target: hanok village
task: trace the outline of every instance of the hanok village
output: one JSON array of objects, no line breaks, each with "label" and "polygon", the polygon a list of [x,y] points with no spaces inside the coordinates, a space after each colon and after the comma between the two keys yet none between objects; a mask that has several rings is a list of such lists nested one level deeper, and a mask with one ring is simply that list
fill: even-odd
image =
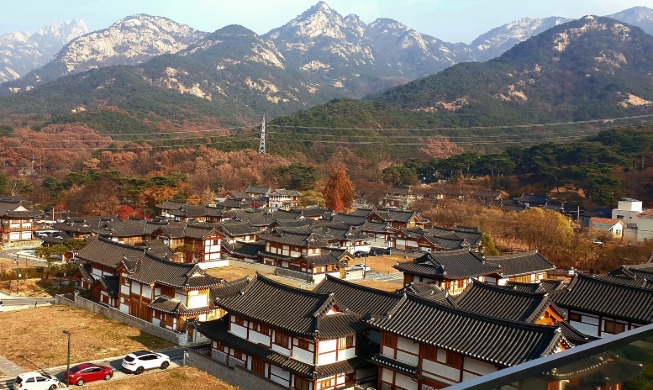
[{"label": "hanok village", "polygon": [[[76,266],[77,291],[73,297],[58,297],[59,302],[95,310],[188,348],[188,361],[219,377],[231,379],[242,388],[280,388],[304,390],[341,389],[439,389],[653,323],[653,263],[620,267],[607,274],[592,274],[558,269],[553,260],[535,250],[483,256],[482,233],[477,227],[442,228],[412,211],[398,208],[358,209],[348,214],[317,208],[298,208],[299,192],[253,186],[207,207],[167,201],[158,205],[159,215],[151,219],[120,219],[116,216],[70,217],[50,226],[55,233],[41,237],[44,245],[55,245],[68,238],[85,239],[85,247],[66,254],[65,261]],[[1,240],[6,247],[34,239],[38,228],[33,219],[41,214],[16,197],[0,200]],[[610,217],[588,217],[600,228],[628,235],[624,220],[649,222],[649,215],[635,199],[623,199]],[[563,389],[565,384],[582,383],[574,377],[550,375],[546,384],[551,389]],[[222,271],[236,265],[252,271],[245,278],[222,277]],[[365,281],[392,277],[395,289],[377,289]],[[377,271],[384,259],[394,259],[389,271]],[[401,194],[389,193],[388,198],[395,203]],[[505,204],[536,207],[513,200]]]}]

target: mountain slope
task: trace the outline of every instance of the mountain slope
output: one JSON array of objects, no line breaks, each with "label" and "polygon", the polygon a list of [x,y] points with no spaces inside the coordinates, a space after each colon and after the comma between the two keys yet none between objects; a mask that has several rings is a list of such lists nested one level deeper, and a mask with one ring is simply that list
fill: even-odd
[{"label": "mountain slope", "polygon": [[206,33],[194,30],[188,26],[177,23],[165,18],[140,14],[121,19],[108,28],[81,36],[73,40],[60,51],[54,59],[41,68],[31,72],[19,80],[2,85],[15,92],[32,88],[40,83],[51,81],[63,76],[112,65],[131,65],[141,63],[162,54],[175,53],[200,40]]},{"label": "mountain slope", "polygon": [[[465,63],[455,65],[437,74],[392,89],[369,100],[374,103],[349,101],[353,111],[375,110],[373,114],[361,112],[353,118],[376,118],[373,122],[350,122],[350,127],[388,127],[400,123],[404,126],[421,127],[448,126],[481,126],[618,117],[649,112],[653,104],[653,86],[650,81],[650,65],[653,55],[653,37],[636,28],[611,19],[590,16],[557,26],[519,44],[496,59],[483,63]],[[278,120],[278,124],[304,126],[318,122],[325,126],[343,123],[334,107],[316,107],[311,110]],[[400,119],[381,114],[388,107],[394,107]]]},{"label": "mountain slope", "polygon": [[73,20],[52,25],[42,28],[37,32],[32,34],[19,32],[0,36],[0,83],[17,79],[30,71],[46,64],[70,41],[89,32],[87,27],[82,20]]}]

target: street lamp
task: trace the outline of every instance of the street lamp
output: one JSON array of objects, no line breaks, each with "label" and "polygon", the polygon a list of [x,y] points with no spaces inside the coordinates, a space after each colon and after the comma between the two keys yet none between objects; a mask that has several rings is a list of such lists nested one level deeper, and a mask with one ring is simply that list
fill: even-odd
[{"label": "street lamp", "polygon": [[17,296],[19,292],[18,289],[18,285],[20,276],[19,269],[19,263],[18,259],[15,260],[16,264],[16,280],[17,278],[16,287],[16,294]]},{"label": "street lamp", "polygon": [[[67,351],[67,366],[66,371],[64,377],[65,382],[66,380],[66,385],[68,389],[69,387],[69,378],[70,374],[69,370],[70,366],[70,348],[71,332],[67,330],[63,330],[63,333],[67,335],[68,336]],[[68,375],[68,379],[66,379],[65,375]]]}]

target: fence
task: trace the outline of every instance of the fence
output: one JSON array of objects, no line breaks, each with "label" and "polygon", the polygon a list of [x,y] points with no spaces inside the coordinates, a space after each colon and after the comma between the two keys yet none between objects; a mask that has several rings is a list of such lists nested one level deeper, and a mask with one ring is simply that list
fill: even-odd
[{"label": "fence", "polygon": [[208,349],[197,350],[189,348],[186,352],[185,364],[193,367],[208,373],[222,380],[242,389],[287,389],[287,387],[283,387],[259,377],[239,366],[230,367],[208,356]]},{"label": "fence", "polygon": [[142,319],[123,312],[117,309],[91,301],[75,294],[73,301],[61,295],[55,295],[55,304],[63,304],[84,309],[91,312],[102,315],[110,319],[121,322],[147,333],[179,345],[184,346],[188,344],[188,337],[186,333],[175,332],[162,328]]}]

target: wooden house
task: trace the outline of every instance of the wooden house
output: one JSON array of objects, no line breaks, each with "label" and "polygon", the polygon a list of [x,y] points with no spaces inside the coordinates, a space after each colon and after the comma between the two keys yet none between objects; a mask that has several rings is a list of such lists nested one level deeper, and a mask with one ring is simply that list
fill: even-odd
[{"label": "wooden house", "polygon": [[19,198],[15,197],[5,197],[0,199],[0,244],[7,246],[8,244],[23,241],[30,241],[34,239],[33,232],[39,228],[34,222],[35,218],[43,215],[43,211],[31,210],[30,203]]},{"label": "wooden house", "polygon": [[287,389],[321,390],[351,388],[357,383],[374,378],[375,371],[367,360],[372,353],[360,332],[366,328],[361,315],[350,310],[332,294],[317,293],[288,286],[258,275],[238,294],[217,299],[214,304],[229,314],[221,319],[200,324],[199,331],[211,340],[211,357],[222,364],[242,369]]},{"label": "wooden house", "polygon": [[56,223],[52,225],[53,229],[58,230],[62,238],[66,239],[70,238],[75,239],[83,239],[89,237],[94,237],[98,235],[97,231],[108,222],[121,220],[116,216],[89,216],[85,217],[77,217],[69,218],[63,222]]},{"label": "wooden house", "polygon": [[463,292],[453,298],[456,307],[484,315],[502,318],[509,320],[526,322],[536,324],[553,326],[560,322],[564,321],[564,313],[553,304],[546,292],[526,292],[513,287],[499,286],[473,281]]},{"label": "wooden house", "polygon": [[385,316],[373,316],[367,323],[381,334],[380,352],[371,358],[378,367],[378,389],[404,389],[408,390],[439,389],[534,359],[561,351],[571,346],[563,337],[559,328],[555,326],[537,325],[479,314],[413,295],[408,295],[405,300]]},{"label": "wooden house", "polygon": [[550,295],[555,304],[566,311],[566,316],[570,325],[581,332],[590,336],[603,337],[607,335],[620,333],[653,322],[653,289],[634,285],[603,278],[597,278],[577,273],[566,287]]},{"label": "wooden house", "polygon": [[139,246],[144,244],[147,240],[151,239],[154,231],[168,224],[168,220],[157,220],[135,219],[130,218],[124,221],[120,220],[103,221],[98,229],[93,231],[96,236],[102,237],[114,241],[129,245]]},{"label": "wooden house", "polygon": [[184,264],[174,263],[151,255],[146,252],[138,256],[123,258],[116,269],[119,274],[119,310],[170,330],[188,334],[189,340],[193,339],[194,326],[186,326],[197,321],[207,321],[217,318],[217,313],[210,300],[210,293],[211,289],[223,283],[222,279],[211,276],[195,264]]},{"label": "wooden house", "polygon": [[347,249],[330,248],[335,237],[320,230],[314,230],[309,226],[298,228],[276,228],[269,232],[260,235],[259,240],[265,243],[265,250],[258,253],[263,264],[272,265],[287,270],[286,274],[304,279],[311,282],[318,282],[328,274],[343,278],[347,277],[345,269],[352,257]]},{"label": "wooden house", "polygon": [[537,250],[533,251],[497,256],[489,256],[484,258],[487,264],[495,265],[500,268],[499,272],[493,275],[487,275],[484,282],[493,284],[504,285],[510,282],[536,283],[547,278],[547,272],[554,270],[556,266],[545,258]]},{"label": "wooden house", "polygon": [[145,253],[163,259],[170,258],[175,255],[169,248],[159,241],[150,241],[148,246],[137,247],[123,244],[104,238],[88,238],[87,243],[69,262],[78,266],[81,279],[78,288],[83,291],[89,291],[95,300],[116,308],[119,306],[119,273],[117,269],[123,259],[142,257]]},{"label": "wooden house", "polygon": [[165,225],[153,232],[153,236],[160,239],[176,253],[175,261],[182,263],[213,263],[218,266],[222,259],[221,244],[223,237],[214,225],[204,223],[200,223],[192,222],[176,222]]},{"label": "wooden house", "polygon": [[485,259],[476,253],[466,249],[426,253],[410,262],[398,263],[393,267],[404,273],[403,281],[405,286],[415,283],[425,282],[434,284],[454,295],[461,293],[475,278],[483,282],[487,276],[499,273],[499,266],[486,263]]}]

